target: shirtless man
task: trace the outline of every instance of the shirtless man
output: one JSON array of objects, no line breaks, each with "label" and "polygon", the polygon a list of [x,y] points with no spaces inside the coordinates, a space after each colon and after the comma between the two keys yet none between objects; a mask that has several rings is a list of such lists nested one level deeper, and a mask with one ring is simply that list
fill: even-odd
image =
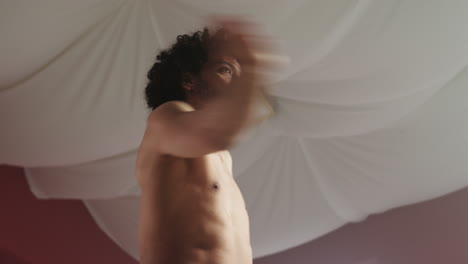
[{"label": "shirtless man", "polygon": [[258,84],[258,69],[265,65],[254,55],[264,51],[264,46],[259,44],[260,37],[250,31],[252,26],[243,21],[220,21],[222,29],[213,34],[207,30],[189,35],[179,36],[171,49],[161,52],[148,75],[149,83],[145,90],[148,106],[153,110],[147,120],[147,128],[138,152],[136,175],[142,191],[139,232],[141,264],[252,264],[252,253],[249,235],[249,220],[242,195],[232,176],[232,160],[227,150],[235,141],[236,137],[252,120],[255,94],[262,92]]}]

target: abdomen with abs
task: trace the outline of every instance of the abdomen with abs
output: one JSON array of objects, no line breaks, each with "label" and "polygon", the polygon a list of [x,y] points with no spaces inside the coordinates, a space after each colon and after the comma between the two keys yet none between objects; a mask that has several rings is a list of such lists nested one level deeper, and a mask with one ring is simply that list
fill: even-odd
[{"label": "abdomen with abs", "polygon": [[159,252],[170,263],[192,263],[196,264],[221,263],[225,264],[236,263],[235,235],[232,222],[231,210],[232,176],[227,174],[225,169],[220,169],[220,164],[209,155],[204,157],[195,159],[184,159],[172,157],[163,157],[158,163],[159,182],[158,186],[160,214],[159,226],[162,248],[166,252]]}]

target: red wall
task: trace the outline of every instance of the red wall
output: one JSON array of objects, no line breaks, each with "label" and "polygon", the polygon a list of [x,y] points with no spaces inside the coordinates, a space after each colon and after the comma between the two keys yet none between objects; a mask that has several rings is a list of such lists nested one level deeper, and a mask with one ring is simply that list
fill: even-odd
[{"label": "red wall", "polygon": [[0,248],[0,263],[3,264],[32,264],[29,262],[27,262],[20,257],[16,255],[12,252],[6,249],[2,248]]},{"label": "red wall", "polygon": [[39,264],[105,264],[109,263],[116,264],[133,264],[138,263],[125,253],[104,234],[96,225],[81,201],[71,200],[37,200],[29,190],[22,169],[8,166],[0,166],[0,264],[24,264],[28,263]]},{"label": "red wall", "polygon": [[320,238],[301,246],[276,254],[255,260],[255,264],[402,264],[468,264],[468,188],[458,192],[430,201],[400,208],[381,214],[369,217],[366,221],[348,225]]},{"label": "red wall", "polygon": [[[371,217],[363,222],[346,226],[307,244],[270,256],[254,260],[254,264],[307,264],[311,263],[324,264],[468,264],[468,188],[435,200],[401,208]],[[12,167],[0,166],[0,264],[108,264],[135,264],[137,263],[117,247],[95,224],[85,208],[80,201],[49,200],[36,200],[30,192],[21,169]]]}]

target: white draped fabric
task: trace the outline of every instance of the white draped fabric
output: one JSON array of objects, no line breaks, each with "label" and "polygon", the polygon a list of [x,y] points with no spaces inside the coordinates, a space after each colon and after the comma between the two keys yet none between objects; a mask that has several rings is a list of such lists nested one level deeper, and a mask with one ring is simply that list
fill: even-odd
[{"label": "white draped fabric", "polygon": [[468,110],[468,69],[468,34],[465,29],[468,19],[468,2],[463,0],[361,1],[294,0],[284,1],[93,0],[79,1],[47,0],[38,2],[22,0],[7,0],[0,3],[0,99],[0,163],[24,166],[31,189],[40,198],[82,198],[99,226],[130,255],[137,256],[136,235],[139,191],[133,175],[135,155],[143,133],[147,112],[143,96],[145,75],[157,52],[171,44],[177,35],[200,29],[207,14],[243,14],[262,24],[268,33],[281,39],[284,52],[291,58],[291,64],[272,79],[269,89],[275,111],[272,117],[245,134],[241,143],[232,150],[235,177],[245,197],[251,220],[252,241],[255,257],[271,254],[314,239],[348,222],[361,220],[370,214],[437,197],[468,186],[468,168],[464,157],[468,156],[468,123],[463,120]]}]

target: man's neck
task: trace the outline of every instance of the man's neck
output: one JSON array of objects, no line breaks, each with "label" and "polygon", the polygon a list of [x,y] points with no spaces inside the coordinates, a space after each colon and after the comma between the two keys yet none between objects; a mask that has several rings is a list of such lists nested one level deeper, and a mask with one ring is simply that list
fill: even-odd
[{"label": "man's neck", "polygon": [[201,108],[202,108],[203,104],[202,104],[200,99],[192,97],[188,97],[186,101],[189,104],[195,109],[198,110]]}]

